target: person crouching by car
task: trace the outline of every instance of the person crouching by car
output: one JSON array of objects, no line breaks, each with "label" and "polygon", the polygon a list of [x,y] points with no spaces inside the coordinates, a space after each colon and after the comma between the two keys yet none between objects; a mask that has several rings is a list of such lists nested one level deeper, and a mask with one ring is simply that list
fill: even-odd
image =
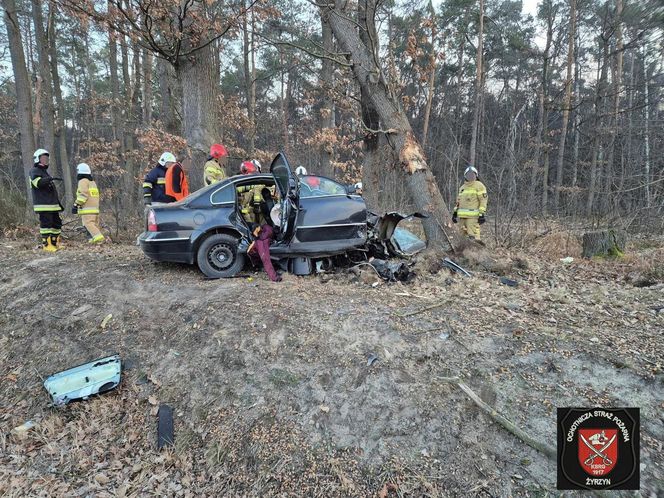
[{"label": "person crouching by car", "polygon": [[266,273],[272,282],[279,282],[283,279],[275,270],[272,264],[271,260],[269,247],[275,236],[273,228],[267,224],[254,228],[253,234],[256,238],[249,246],[247,253],[253,265],[258,267],[258,261],[260,260]]}]

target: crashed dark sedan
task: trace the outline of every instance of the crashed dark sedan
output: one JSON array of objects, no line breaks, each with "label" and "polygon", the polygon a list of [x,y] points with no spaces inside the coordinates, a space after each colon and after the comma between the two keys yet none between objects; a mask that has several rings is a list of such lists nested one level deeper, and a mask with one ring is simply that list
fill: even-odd
[{"label": "crashed dark sedan", "polygon": [[155,204],[146,208],[146,231],[139,236],[138,242],[145,255],[157,261],[195,263],[206,276],[213,278],[231,277],[241,271],[246,261],[246,252],[253,238],[250,228],[240,213],[238,187],[260,185],[275,192],[276,201],[267,195],[261,208],[268,222],[274,225],[277,237],[270,247],[271,257],[283,267],[292,269],[294,264],[311,267],[312,261],[357,251],[367,251],[370,245],[387,253],[400,252],[392,237],[397,223],[406,217],[395,212],[381,218],[368,212],[362,196],[347,193],[344,186],[328,178],[315,176],[298,177],[292,172],[285,154],[279,153],[273,161],[269,173],[235,176],[195,192],[179,202],[168,204]]}]

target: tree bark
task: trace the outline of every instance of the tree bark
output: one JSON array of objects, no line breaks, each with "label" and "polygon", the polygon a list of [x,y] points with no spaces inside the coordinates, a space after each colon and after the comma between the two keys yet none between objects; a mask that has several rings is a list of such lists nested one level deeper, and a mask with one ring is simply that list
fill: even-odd
[{"label": "tree bark", "polygon": [[574,53],[574,43],[576,27],[576,0],[569,0],[570,6],[570,24],[568,38],[568,49],[565,88],[565,93],[563,101],[563,112],[560,141],[558,149],[556,176],[556,184],[554,192],[554,209],[559,215],[560,192],[563,185],[563,176],[564,156],[571,102],[572,78],[572,72]]},{"label": "tree bark", "polygon": [[[179,57],[175,67],[176,74],[178,81],[182,86],[182,102],[184,135],[192,153],[192,169],[189,175],[189,180],[192,190],[202,187],[203,169],[210,145],[214,143],[218,134],[218,129],[216,116],[219,76],[210,60],[213,60],[212,43],[193,52],[185,57]],[[189,50],[189,42],[185,40],[185,50]]]},{"label": "tree bark", "polygon": [[[255,113],[256,109],[256,77],[255,56],[254,52],[255,46],[253,19],[253,10],[249,11],[245,11],[243,18],[243,54],[245,85],[245,95],[247,107],[247,115],[250,125],[247,151],[249,157],[253,157],[255,149],[256,125]],[[249,9],[249,3],[245,1],[244,9]],[[248,22],[248,15],[252,15],[252,23]],[[249,26],[251,23],[251,35]]]},{"label": "tree bark", "polygon": [[143,82],[142,123],[147,127],[151,126],[152,118],[152,79],[153,57],[152,52],[144,48],[143,51]]},{"label": "tree bark", "polygon": [[176,117],[175,109],[178,101],[177,96],[175,77],[173,66],[167,61],[158,57],[157,64],[157,71],[160,93],[160,119],[164,128],[168,133],[175,134],[181,134],[180,125]]},{"label": "tree bark", "polygon": [[[31,0],[32,16],[34,27],[35,39],[35,43],[37,51],[37,58],[36,77],[42,80],[40,85],[41,93],[40,99],[41,107],[41,123],[42,129],[40,134],[43,140],[41,146],[49,151],[51,155],[50,168],[53,176],[59,176],[57,161],[57,157],[55,153],[55,130],[53,96],[53,88],[50,63],[48,56],[48,50],[44,28],[41,0]],[[70,193],[65,196],[68,198]]]},{"label": "tree bark", "polygon": [[[320,127],[322,132],[327,135],[335,126],[335,107],[334,100],[332,96],[332,90],[334,86],[334,62],[328,59],[323,59],[320,76],[320,87],[322,94],[322,105],[320,111]],[[320,154],[320,160],[321,174],[334,177],[336,172],[332,166],[332,162],[334,150],[332,145],[324,141],[319,148]],[[329,23],[329,19],[321,11],[321,17],[322,43],[324,50],[328,53],[332,53],[334,49],[333,34]]]},{"label": "tree bark", "polygon": [[29,181],[29,172],[33,166],[32,159],[35,148],[34,137],[32,103],[30,90],[31,86],[27,70],[19,22],[16,10],[15,0],[2,0],[9,47],[14,77],[17,100],[17,118],[19,126],[19,133],[22,163],[25,176],[25,184],[28,200],[31,200],[31,187]]},{"label": "tree bark", "polygon": [[545,49],[542,55],[542,72],[540,81],[538,122],[537,129],[535,159],[531,172],[530,185],[530,201],[531,211],[534,211],[537,188],[537,180],[541,173],[543,186],[542,201],[542,211],[545,215],[547,211],[548,195],[548,162],[545,157],[545,171],[540,170],[540,163],[545,149],[549,145],[545,143],[548,124],[548,73],[550,56],[550,52],[553,36],[553,14],[551,11],[552,6],[550,0],[545,0],[549,10],[549,15],[547,19],[547,29]]},{"label": "tree bark", "polygon": [[479,15],[478,42],[476,56],[476,71],[475,96],[470,148],[469,159],[469,163],[477,167],[476,160],[476,150],[479,122],[481,95],[483,88],[483,71],[482,67],[483,61],[483,39],[484,17],[484,0],[479,0]]},{"label": "tree bark", "polygon": [[431,53],[429,59],[429,74],[427,82],[427,98],[425,108],[424,122],[423,127],[421,143],[422,148],[424,149],[426,145],[429,128],[429,124],[435,86],[436,62],[436,56],[435,45],[437,32],[436,25],[435,12],[432,1],[430,0],[428,7],[431,17]]},{"label": "tree bark", "polygon": [[649,81],[648,66],[645,47],[643,50],[643,59],[642,63],[643,67],[644,89],[645,107],[644,138],[644,151],[645,155],[644,160],[644,179],[646,208],[651,208],[650,175],[650,132],[649,128],[650,114]]},{"label": "tree bark", "polygon": [[60,162],[64,184],[66,197],[65,202],[65,207],[68,208],[73,201],[74,192],[73,187],[73,182],[72,167],[69,162],[66,138],[65,112],[64,101],[62,95],[60,76],[59,77],[56,29],[56,22],[57,6],[55,1],[51,0],[49,5],[48,36],[48,49],[50,61],[50,65],[56,108],[56,114],[54,136]]},{"label": "tree bark", "polygon": [[[125,151],[124,128],[124,123],[122,117],[122,104],[120,96],[120,90],[117,53],[117,34],[109,27],[108,33],[109,41],[109,66],[111,93],[112,102],[111,103],[111,110],[113,129],[113,136],[114,140],[118,141],[118,153],[121,160],[123,160]],[[108,7],[110,13],[114,12],[114,5],[109,0]]]},{"label": "tree bark", "polygon": [[343,9],[345,2],[341,0],[336,0],[334,7],[330,4],[323,8],[329,10],[331,28],[342,49],[348,53],[353,73],[359,85],[364,88],[379,117],[388,140],[398,155],[401,168],[400,173],[415,205],[418,210],[430,216],[422,221],[429,246],[437,245],[446,250],[450,250],[457,246],[460,241],[459,235],[453,230],[445,231],[443,227],[450,222],[450,214],[427,163],[422,150],[414,135],[405,113],[389,95],[387,83],[378,63],[377,58],[360,38],[356,24]]}]

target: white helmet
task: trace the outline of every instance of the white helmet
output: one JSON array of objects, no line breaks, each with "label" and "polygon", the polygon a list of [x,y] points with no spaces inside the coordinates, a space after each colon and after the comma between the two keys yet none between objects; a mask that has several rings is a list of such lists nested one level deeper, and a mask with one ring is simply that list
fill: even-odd
[{"label": "white helmet", "polygon": [[176,158],[172,153],[168,152],[164,152],[160,157],[158,161],[159,164],[163,166],[167,163],[170,162],[176,162]]},{"label": "white helmet", "polygon": [[357,190],[361,190],[363,189],[362,182],[358,182],[354,184],[354,188]]},{"label": "white helmet", "polygon": [[45,155],[49,155],[48,151],[44,149],[38,149],[34,152],[33,157],[33,164],[35,164],[39,163],[39,160],[40,156]]},{"label": "white helmet", "polygon": [[262,172],[262,167],[261,162],[255,159],[251,161],[256,167],[259,173]]},{"label": "white helmet", "polygon": [[81,174],[81,175],[85,174],[89,175],[91,174],[91,170],[90,166],[86,163],[81,163],[77,165],[77,174]]},{"label": "white helmet", "polygon": [[479,177],[478,171],[474,166],[470,165],[465,169],[464,174],[464,179],[468,173],[471,172],[475,174],[477,178],[478,177]]},{"label": "white helmet", "polygon": [[301,176],[307,175],[307,170],[302,166],[298,166],[295,171],[296,175]]}]

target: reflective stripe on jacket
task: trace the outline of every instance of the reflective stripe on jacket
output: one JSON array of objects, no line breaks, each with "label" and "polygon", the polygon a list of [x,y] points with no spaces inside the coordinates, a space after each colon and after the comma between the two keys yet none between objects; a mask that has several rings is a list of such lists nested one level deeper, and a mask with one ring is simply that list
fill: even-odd
[{"label": "reflective stripe on jacket", "polygon": [[143,184],[144,198],[148,198],[149,202],[156,202],[169,203],[174,201],[174,198],[165,194],[166,180],[165,176],[166,174],[166,167],[159,165],[157,165],[149,171],[144,180]]},{"label": "reflective stripe on jacket", "polygon": [[221,165],[214,159],[210,159],[205,163],[204,172],[204,181],[205,185],[209,185],[220,182],[226,178],[225,172]]},{"label": "reflective stripe on jacket", "polygon": [[30,170],[30,181],[33,200],[33,210],[36,212],[58,212],[64,210],[59,201],[58,193],[46,168],[38,164]]},{"label": "reflective stripe on jacket", "polygon": [[486,188],[482,182],[476,180],[472,182],[465,182],[461,187],[458,194],[455,210],[459,218],[465,218],[478,217],[486,212],[488,197]]},{"label": "reflective stripe on jacket", "polygon": [[78,183],[75,203],[78,207],[78,215],[95,214],[99,214],[100,195],[95,181],[88,178],[81,178]]}]

